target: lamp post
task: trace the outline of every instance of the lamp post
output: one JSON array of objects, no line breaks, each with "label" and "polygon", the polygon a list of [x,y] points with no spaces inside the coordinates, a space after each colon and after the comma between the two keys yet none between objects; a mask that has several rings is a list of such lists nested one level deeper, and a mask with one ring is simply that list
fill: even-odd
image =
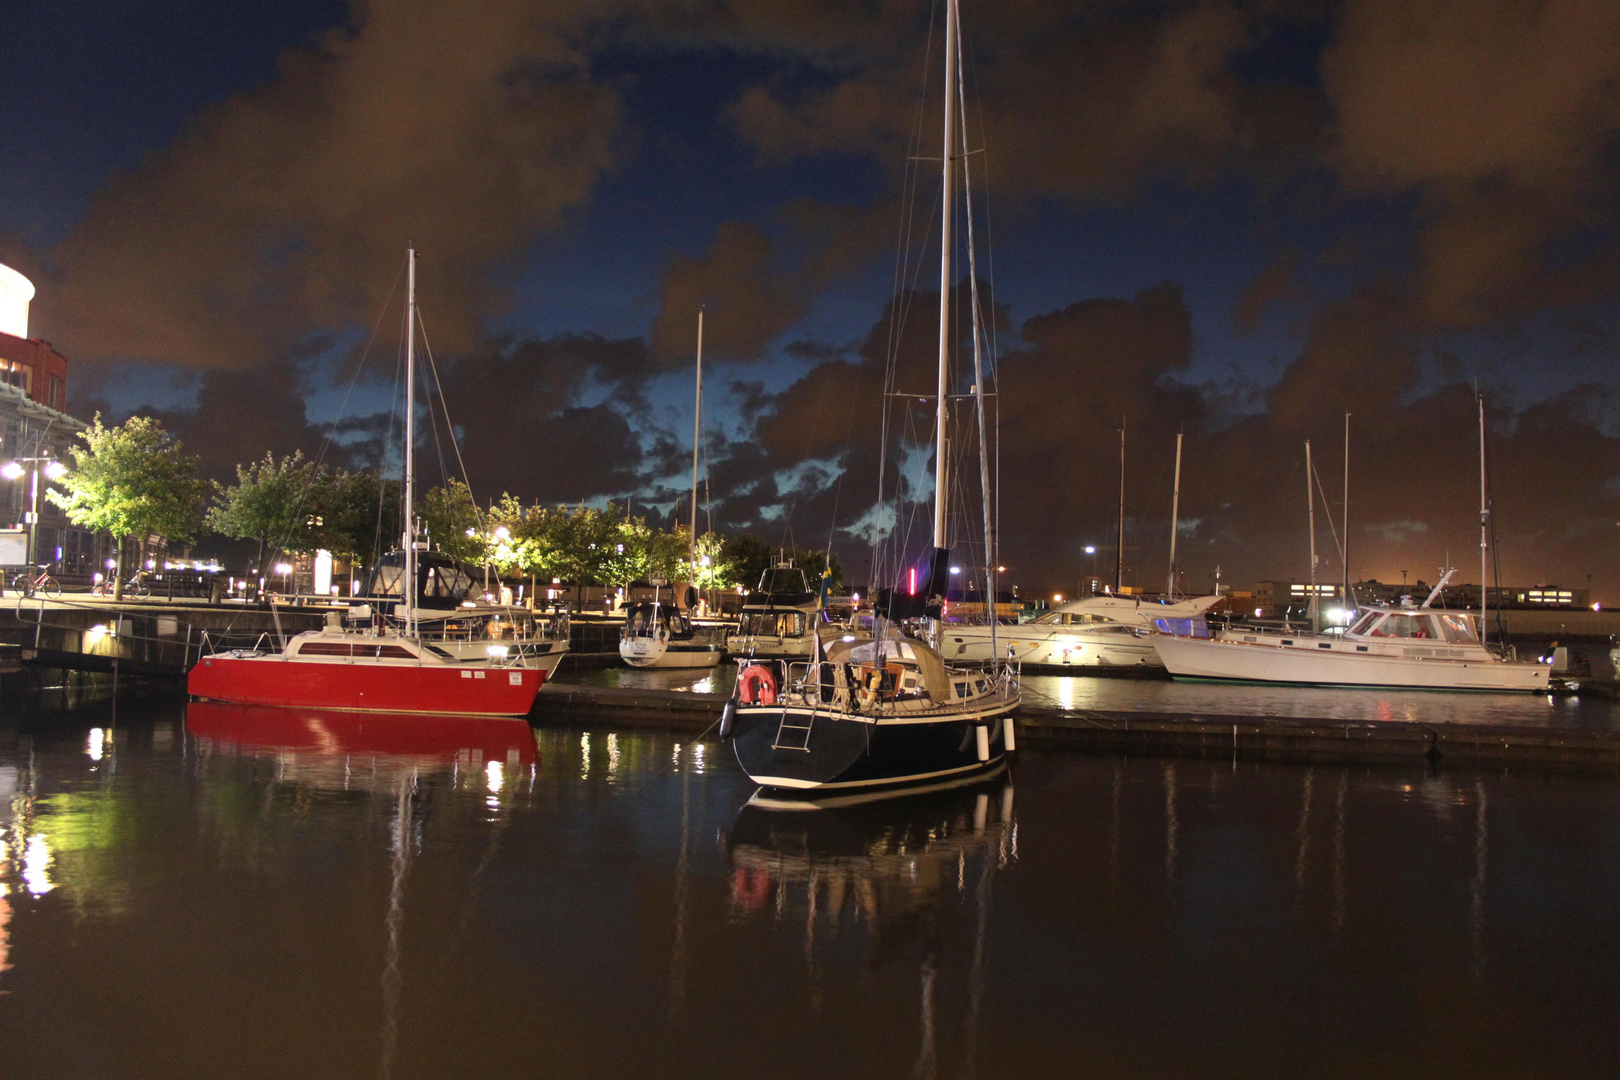
[{"label": "lamp post", "polygon": [[37,532],[39,512],[39,474],[43,469],[48,482],[57,480],[66,473],[67,468],[61,461],[49,455],[19,458],[6,462],[0,469],[0,475],[11,480],[20,479],[26,471],[30,477],[30,510],[28,514],[27,562],[30,572],[36,563]]},{"label": "lamp post", "polygon": [[1098,584],[1098,571],[1097,548],[1093,545],[1085,545],[1084,552],[1092,557],[1093,561],[1093,573],[1088,590],[1091,595],[1096,595],[1096,591]]}]

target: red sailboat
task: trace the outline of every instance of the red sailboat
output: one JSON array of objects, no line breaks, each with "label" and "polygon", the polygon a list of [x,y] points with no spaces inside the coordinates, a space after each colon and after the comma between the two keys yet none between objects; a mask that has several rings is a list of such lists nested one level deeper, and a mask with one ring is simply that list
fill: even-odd
[{"label": "red sailboat", "polygon": [[293,636],[279,650],[235,649],[204,656],[188,674],[188,694],[202,699],[245,704],[383,712],[505,716],[526,716],[555,658],[542,662],[524,650],[492,643],[481,654],[441,648],[420,635],[416,611],[416,562],[423,545],[413,530],[415,361],[414,343],[416,319],[415,249],[408,252],[407,363],[404,460],[405,568],[398,626],[377,618],[361,628],[346,628],[341,622]]}]

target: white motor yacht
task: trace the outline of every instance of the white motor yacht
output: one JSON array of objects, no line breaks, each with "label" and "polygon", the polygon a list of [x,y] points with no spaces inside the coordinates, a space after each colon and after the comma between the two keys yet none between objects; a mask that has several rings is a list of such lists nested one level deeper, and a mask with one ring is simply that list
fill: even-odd
[{"label": "white motor yacht", "polygon": [[1161,669],[1153,632],[1208,637],[1206,612],[1221,599],[1214,595],[1166,603],[1135,596],[1095,596],[1063,605],[1027,623],[995,627],[994,646],[989,625],[952,624],[945,628],[941,652],[948,660],[992,660],[992,651],[1019,661],[1026,667],[1074,668],[1079,667]]},{"label": "white motor yacht", "polygon": [[1424,606],[1367,606],[1342,634],[1293,633],[1255,630],[1225,630],[1214,639],[1162,634],[1153,639],[1165,666],[1176,679],[1219,680],[1307,685],[1497,691],[1546,691],[1551,670],[1550,665],[1501,659],[1482,644],[1480,618],[1477,612],[1436,609]]}]

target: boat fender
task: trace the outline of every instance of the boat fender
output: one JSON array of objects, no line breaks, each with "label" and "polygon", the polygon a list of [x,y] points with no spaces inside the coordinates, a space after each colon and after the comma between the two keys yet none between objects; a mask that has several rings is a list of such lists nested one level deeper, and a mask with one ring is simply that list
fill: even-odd
[{"label": "boat fender", "polygon": [[722,742],[729,741],[733,734],[736,703],[734,699],[728,699],[723,707],[718,729],[719,737]]},{"label": "boat fender", "polygon": [[740,701],[745,705],[759,704],[768,706],[776,703],[777,687],[774,675],[769,668],[763,665],[755,664],[743,670],[739,678]]},{"label": "boat fender", "polygon": [[1013,716],[1005,716],[1003,720],[1003,749],[1010,753],[1016,751],[1016,740]]},{"label": "boat fender", "polygon": [[989,737],[988,728],[982,724],[978,724],[974,727],[977,758],[979,762],[987,762],[990,756],[989,749]]}]

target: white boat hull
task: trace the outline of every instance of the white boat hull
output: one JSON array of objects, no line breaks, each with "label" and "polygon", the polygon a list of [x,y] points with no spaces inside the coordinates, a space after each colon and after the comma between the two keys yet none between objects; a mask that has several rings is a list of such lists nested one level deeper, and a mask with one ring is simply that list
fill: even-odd
[{"label": "white boat hull", "polygon": [[714,644],[680,642],[667,644],[648,638],[638,638],[621,642],[619,651],[622,659],[630,666],[640,668],[682,669],[715,667],[723,654],[720,645]]},{"label": "white boat hull", "polygon": [[1119,632],[1085,633],[1056,628],[1048,629],[1027,624],[997,628],[996,642],[992,645],[988,626],[947,626],[942,636],[941,653],[950,661],[973,662],[1012,658],[1027,666],[1122,668],[1160,669],[1162,664],[1152,639]]},{"label": "white boat hull", "polygon": [[1339,647],[1281,647],[1277,645],[1162,635],[1153,639],[1159,655],[1171,675],[1179,679],[1225,680],[1303,685],[1492,691],[1545,691],[1551,669],[1545,665],[1480,658],[1458,660],[1352,652]]}]

